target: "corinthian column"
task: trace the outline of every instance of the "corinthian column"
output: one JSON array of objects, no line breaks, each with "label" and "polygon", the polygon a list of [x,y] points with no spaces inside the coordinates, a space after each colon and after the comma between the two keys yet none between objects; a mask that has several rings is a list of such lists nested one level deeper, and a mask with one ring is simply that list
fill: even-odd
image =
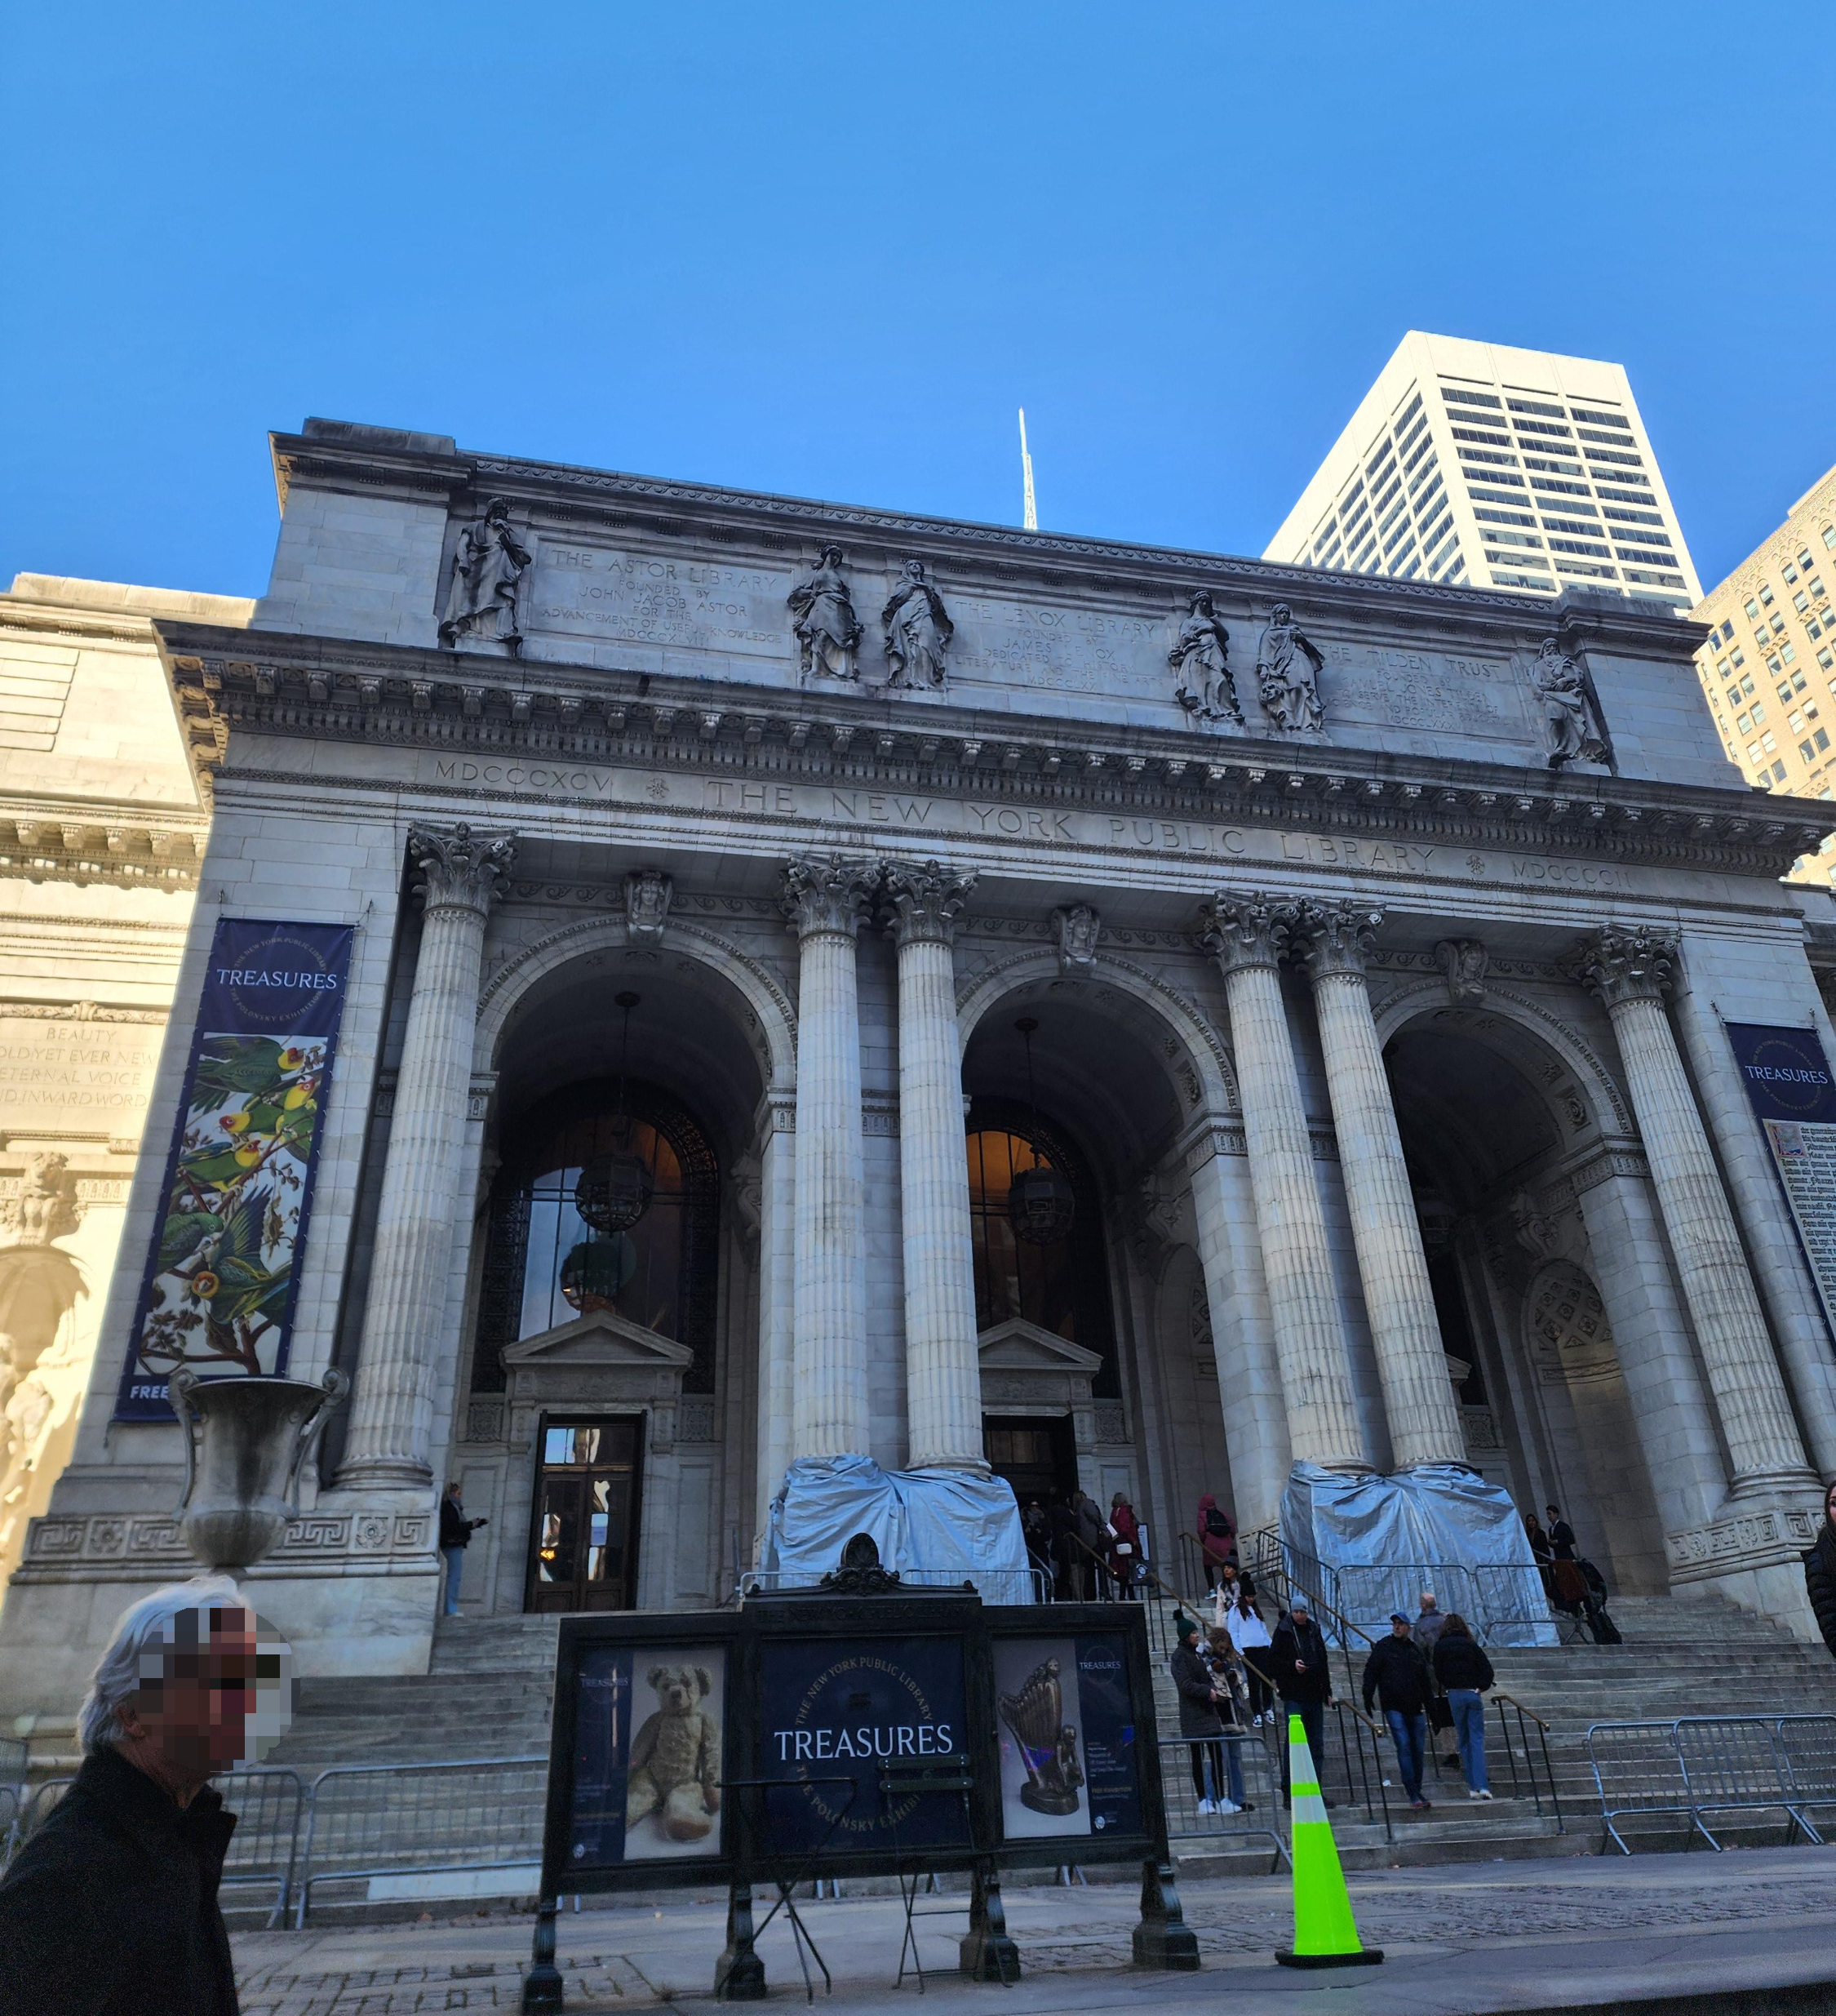
[{"label": "corinthian column", "polygon": [[1311,979],[1343,1178],[1366,1308],[1377,1357],[1395,1467],[1466,1461],[1463,1430],[1449,1375],[1395,1116],[1369,1000],[1364,959],[1384,914],[1347,903],[1326,905],[1303,903],[1297,935]]},{"label": "corinthian column", "polygon": [[424,917],[396,1090],[375,1237],[375,1256],[340,1485],[425,1485],[428,1482],[436,1359],[443,1341],[447,1269],[454,1227],[463,1216],[455,1188],[467,1110],[486,923],[490,903],[516,859],[515,839],[479,834],[463,824],[450,829],[415,826],[409,833],[409,854],[419,869]]},{"label": "corinthian column", "polygon": [[1200,944],[1216,957],[1225,979],[1248,1162],[1293,1459],[1347,1469],[1368,1470],[1321,1201],[1313,1171],[1310,1140],[1290,1041],[1278,970],[1296,920],[1296,906],[1221,894],[1202,908]]},{"label": "corinthian column", "polygon": [[1585,940],[1570,971],[1603,1001],[1612,1020],[1630,1095],[1672,1252],[1734,1472],[1733,1494],[1750,1495],[1778,1488],[1815,1488],[1735,1223],[1663,1004],[1679,948],[1675,935],[1640,927],[1602,930]]},{"label": "corinthian column", "polygon": [[952,944],[956,921],[975,877],[955,875],[934,863],[889,865],[886,881],[898,951],[900,1152],[909,1463],[912,1467],[947,1466],[985,1472],[969,1206]]},{"label": "corinthian column", "polygon": [[865,1454],[869,1450],[860,1065],[855,939],[876,881],[871,864],[838,856],[808,856],[787,864],[782,904],[800,944],[795,1192],[792,1458]]}]

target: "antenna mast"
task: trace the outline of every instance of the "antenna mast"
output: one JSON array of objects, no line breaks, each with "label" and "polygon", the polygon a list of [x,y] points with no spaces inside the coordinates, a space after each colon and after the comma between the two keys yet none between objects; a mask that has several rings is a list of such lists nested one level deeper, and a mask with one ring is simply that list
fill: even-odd
[{"label": "antenna mast", "polygon": [[1023,528],[1031,531],[1038,529],[1032,466],[1027,444],[1023,406],[1018,412],[1023,482]]}]

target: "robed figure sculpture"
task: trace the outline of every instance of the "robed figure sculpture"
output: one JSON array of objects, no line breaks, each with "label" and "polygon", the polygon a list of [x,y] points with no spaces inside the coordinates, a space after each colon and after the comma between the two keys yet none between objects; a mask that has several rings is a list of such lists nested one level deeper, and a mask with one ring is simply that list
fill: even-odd
[{"label": "robed figure sculpture", "polygon": [[814,569],[795,580],[787,599],[794,617],[793,628],[800,646],[802,668],[805,673],[818,672],[850,682],[858,678],[857,651],[862,633],[843,571],[843,556],[839,546],[825,545]]},{"label": "robed figure sculpture", "polygon": [[1572,761],[1608,763],[1608,754],[1585,681],[1572,659],[1562,651],[1556,637],[1544,639],[1530,675],[1542,713],[1549,766],[1557,769]]},{"label": "robed figure sculpture", "polygon": [[888,684],[941,687],[947,682],[946,653],[954,629],[939,593],[926,576],[922,562],[907,561],[900,579],[883,610],[886,654],[892,669]]},{"label": "robed figure sculpture", "polygon": [[533,554],[509,522],[510,503],[497,497],[489,501],[483,517],[463,529],[460,534],[446,610],[439,627],[440,639],[447,645],[456,645],[461,637],[507,644],[513,653],[521,648],[517,605],[520,581],[532,563]]},{"label": "robed figure sculpture", "polygon": [[1227,663],[1228,635],[1216,615],[1209,592],[1200,589],[1191,593],[1188,611],[1168,659],[1178,679],[1175,697],[1184,708],[1204,720],[1227,720],[1240,726],[1244,720]]},{"label": "robed figure sculpture", "polygon": [[1258,642],[1256,669],[1263,709],[1279,729],[1291,731],[1318,731],[1323,727],[1323,710],[1318,688],[1318,676],[1324,663],[1320,654],[1295,624],[1288,604],[1277,602]]}]

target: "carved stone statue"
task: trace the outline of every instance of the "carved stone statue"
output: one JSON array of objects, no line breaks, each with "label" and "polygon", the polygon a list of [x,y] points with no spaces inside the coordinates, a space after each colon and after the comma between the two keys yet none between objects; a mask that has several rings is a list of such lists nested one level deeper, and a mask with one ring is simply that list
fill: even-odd
[{"label": "carved stone statue", "polygon": [[1571,762],[1606,763],[1608,759],[1607,748],[1585,683],[1572,659],[1562,651],[1558,640],[1552,637],[1543,640],[1530,675],[1542,713],[1549,767],[1559,768]]},{"label": "carved stone statue", "polygon": [[838,545],[825,545],[815,567],[794,582],[787,601],[794,616],[794,629],[800,645],[802,669],[852,681],[858,678],[857,652],[862,631],[843,571],[843,555]]},{"label": "carved stone statue", "polygon": [[1227,663],[1228,633],[1215,614],[1208,591],[1195,590],[1168,661],[1179,678],[1174,695],[1181,705],[1204,721],[1227,720],[1241,726],[1244,719]]},{"label": "carved stone statue", "polygon": [[1288,604],[1277,602],[1257,644],[1256,669],[1262,707],[1274,724],[1283,730],[1303,732],[1319,731],[1323,728],[1323,713],[1317,680],[1324,663],[1320,654],[1295,624]]},{"label": "carved stone statue", "polygon": [[1435,957],[1446,981],[1450,1001],[1456,1006],[1481,1006],[1485,999],[1488,957],[1484,944],[1475,939],[1442,939],[1434,947]]},{"label": "carved stone statue", "polygon": [[510,503],[497,497],[489,501],[483,517],[462,530],[456,553],[446,611],[438,629],[442,642],[455,646],[461,638],[507,644],[513,653],[520,650],[521,642],[517,608],[520,582],[533,562],[533,554],[509,522]]},{"label": "carved stone statue", "polygon": [[662,943],[672,898],[672,878],[656,869],[637,869],[628,873],[624,879],[628,939],[632,944],[654,946]]},{"label": "carved stone statue", "polygon": [[83,1213],[63,1154],[42,1152],[32,1156],[18,1193],[0,1199],[0,1504],[4,1503],[16,1472],[29,1465],[52,1405],[51,1392],[33,1374],[77,1299],[87,1292],[78,1262],[52,1242],[78,1228]]},{"label": "carved stone statue", "polygon": [[1101,929],[1099,913],[1089,904],[1079,904],[1053,909],[1050,918],[1057,933],[1058,966],[1062,975],[1068,977],[1092,971]]},{"label": "carved stone statue", "polygon": [[947,678],[946,653],[954,630],[940,595],[927,577],[921,561],[907,561],[902,575],[883,610],[886,654],[892,669],[889,685],[944,686]]}]

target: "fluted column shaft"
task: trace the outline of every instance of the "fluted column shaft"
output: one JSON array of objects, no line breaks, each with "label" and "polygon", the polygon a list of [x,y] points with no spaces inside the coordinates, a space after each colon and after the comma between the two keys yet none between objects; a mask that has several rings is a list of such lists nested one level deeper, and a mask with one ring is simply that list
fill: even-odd
[{"label": "fluted column shaft", "polygon": [[1337,1468],[1368,1469],[1359,1421],[1348,1348],[1338,1307],[1323,1207],[1313,1170],[1311,1145],[1287,1023],[1278,969],[1295,920],[1294,906],[1220,896],[1204,908],[1201,942],[1217,958],[1225,979],[1250,1173],[1293,1458]]},{"label": "fluted column shaft", "polygon": [[414,828],[408,847],[420,871],[424,917],[396,1090],[375,1232],[374,1261],[340,1485],[424,1485],[428,1483],[434,1380],[446,1313],[447,1275],[454,1228],[462,1215],[455,1190],[467,1112],[486,925],[490,903],[516,855],[513,839],[474,833],[462,824],[455,829]]},{"label": "fluted column shaft", "polygon": [[1735,1494],[1815,1485],[1738,1234],[1663,1002],[1677,952],[1675,938],[1642,927],[1630,931],[1602,930],[1586,941],[1572,970],[1605,1003],[1613,1024],[1631,1099],[1669,1240],[1733,1470]]},{"label": "fluted column shaft", "polygon": [[1465,1462],[1465,1435],[1449,1374],[1409,1179],[1370,1002],[1364,958],[1383,915],[1349,904],[1303,904],[1301,921],[1359,1269],[1378,1366],[1395,1466]]},{"label": "fluted column shaft", "polygon": [[975,878],[951,874],[933,864],[890,865],[885,882],[898,948],[900,1152],[909,1463],[912,1467],[946,1466],[985,1472],[972,1237],[952,942],[955,921]]},{"label": "fluted column shaft", "polygon": [[860,1060],[855,940],[874,882],[869,864],[811,856],[787,867],[783,905],[800,943],[795,1188],[792,1459],[869,1453],[870,1430],[865,1325],[866,1303]]}]

